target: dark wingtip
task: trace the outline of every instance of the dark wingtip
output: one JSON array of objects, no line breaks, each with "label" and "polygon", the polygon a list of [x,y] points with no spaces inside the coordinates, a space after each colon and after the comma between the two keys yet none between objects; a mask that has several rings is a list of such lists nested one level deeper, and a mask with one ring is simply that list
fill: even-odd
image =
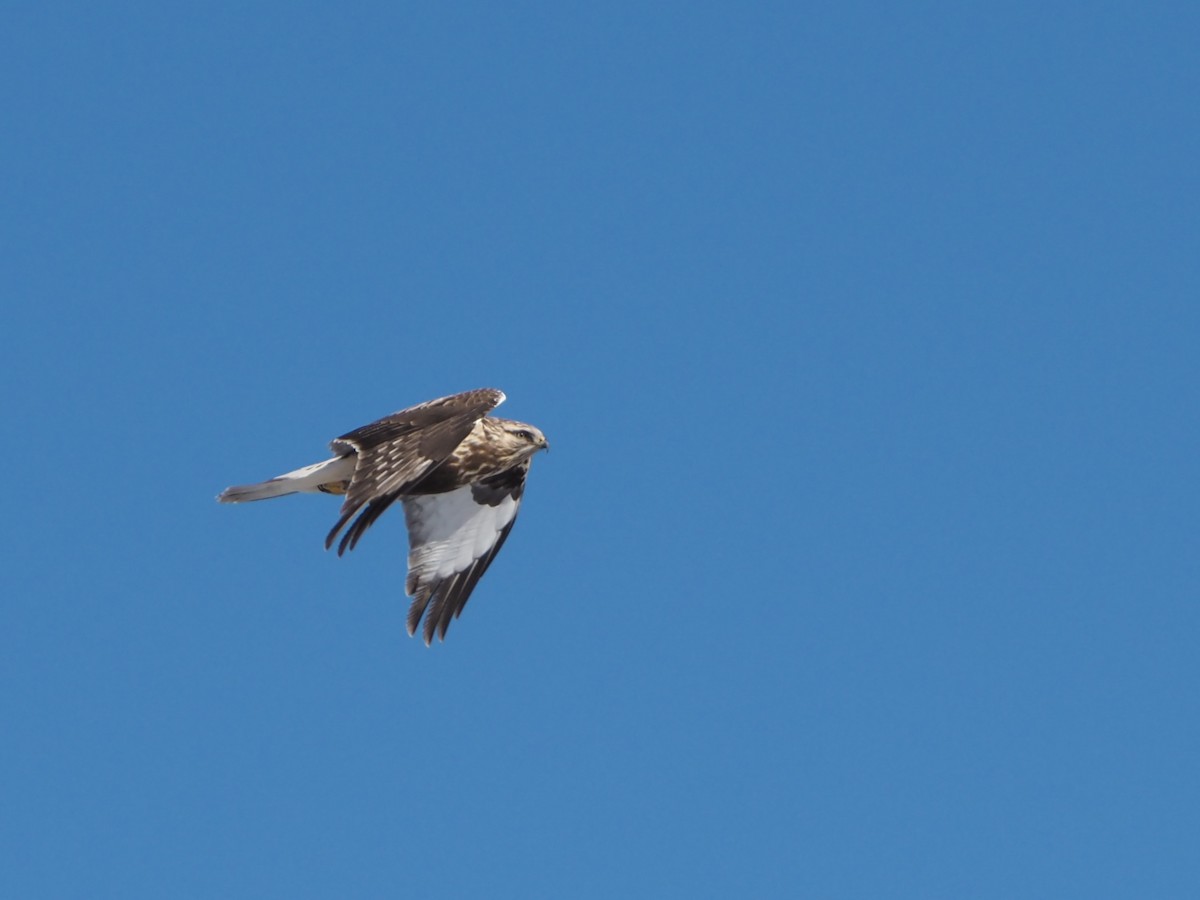
[{"label": "dark wingtip", "polygon": [[[428,594],[418,590],[414,596],[407,615],[406,626],[409,637],[415,636],[422,617],[427,607],[429,600]],[[425,646],[431,646],[427,628],[424,637]]]},{"label": "dark wingtip", "polygon": [[[355,512],[355,510],[351,510],[343,514],[338,520],[328,534],[325,540],[325,549],[328,551],[332,546],[338,535]],[[339,548],[338,555],[342,554],[341,548]]]}]

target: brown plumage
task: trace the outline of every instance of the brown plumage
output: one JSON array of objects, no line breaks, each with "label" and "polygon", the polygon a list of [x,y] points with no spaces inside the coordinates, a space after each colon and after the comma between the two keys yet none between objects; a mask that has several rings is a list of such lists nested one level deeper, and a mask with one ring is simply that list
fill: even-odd
[{"label": "brown plumage", "polygon": [[425,612],[424,640],[429,645],[435,633],[443,639],[451,620],[457,617],[511,530],[519,508],[532,454],[549,447],[543,434],[534,426],[486,415],[506,398],[498,389],[480,389],[437,399],[411,407],[345,434],[330,443],[336,457],[259,484],[227,488],[218,498],[221,502],[239,502],[310,491],[345,494],[339,518],[325,540],[328,549],[338,540],[338,555],[353,549],[371,524],[398,499],[404,504],[410,547],[406,592],[413,597],[408,617],[408,632],[413,634]]}]

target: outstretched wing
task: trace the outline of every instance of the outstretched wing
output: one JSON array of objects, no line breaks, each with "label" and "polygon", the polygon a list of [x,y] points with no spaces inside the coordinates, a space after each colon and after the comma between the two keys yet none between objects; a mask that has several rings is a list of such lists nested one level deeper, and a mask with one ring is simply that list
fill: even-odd
[{"label": "outstretched wing", "polygon": [[460,614],[475,586],[499,551],[514,524],[519,508],[529,464],[524,463],[475,484],[444,493],[405,498],[404,505],[410,541],[409,566],[405,592],[414,597],[406,620],[409,634],[414,634],[421,619],[429,606],[424,626],[424,641],[428,646],[436,635],[443,640],[451,620]]},{"label": "outstretched wing", "polygon": [[339,519],[326,538],[326,549],[331,546],[339,533],[356,514],[361,513],[344,534],[338,548],[339,555],[353,548],[364,532],[394,500],[446,459],[471,431],[475,424],[506,399],[501,391],[489,388],[466,392],[426,402],[401,411],[350,432],[331,442],[331,450],[340,455],[355,454],[356,463]]}]

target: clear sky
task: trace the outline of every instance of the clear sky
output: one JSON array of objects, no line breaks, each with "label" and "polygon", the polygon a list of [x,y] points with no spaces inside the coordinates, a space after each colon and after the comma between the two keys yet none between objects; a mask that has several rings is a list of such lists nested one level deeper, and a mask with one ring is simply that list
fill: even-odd
[{"label": "clear sky", "polygon": [[[0,895],[7,897],[1019,898],[1200,897],[1200,589],[1200,362],[1200,12],[1194,3],[148,3],[32,3],[7,11],[0,43],[5,138],[0,143],[0,273],[6,473],[0,637]],[[483,385],[509,394],[501,413],[542,427],[554,450],[536,459],[516,530],[444,642],[429,649],[404,634],[404,518],[389,512],[345,559],[321,549],[338,501],[304,496],[239,507],[217,505],[217,491],[325,458],[327,440],[405,405]]]}]

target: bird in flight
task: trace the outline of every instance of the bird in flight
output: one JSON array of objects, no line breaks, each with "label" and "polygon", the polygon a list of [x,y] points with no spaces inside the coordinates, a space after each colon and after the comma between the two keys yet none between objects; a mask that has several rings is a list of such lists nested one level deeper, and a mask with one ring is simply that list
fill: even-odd
[{"label": "bird in flight", "polygon": [[443,639],[452,619],[460,615],[473,589],[505,542],[516,518],[533,454],[549,446],[543,433],[535,426],[487,415],[506,399],[501,390],[485,388],[452,395],[412,406],[352,431],[330,442],[334,457],[256,484],[229,487],[218,496],[219,502],[234,503],[266,499],[301,492],[317,492],[344,495],[340,516],[325,540],[326,550],[338,541],[338,555],[353,549],[370,525],[396,500],[403,504],[409,537],[407,592],[413,598],[407,617],[408,634],[413,635],[424,615],[423,640]]}]

